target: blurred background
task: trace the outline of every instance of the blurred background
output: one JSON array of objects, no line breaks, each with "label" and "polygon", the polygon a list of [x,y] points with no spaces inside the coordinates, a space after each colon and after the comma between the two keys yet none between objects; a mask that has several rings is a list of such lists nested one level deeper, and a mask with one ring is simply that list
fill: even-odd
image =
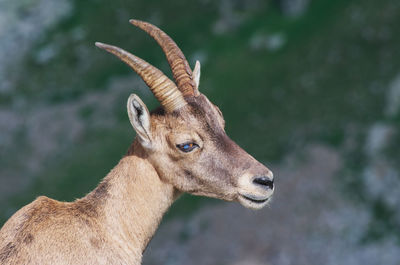
[{"label": "blurred background", "polygon": [[192,67],[196,59],[202,62],[200,90],[221,109],[225,116],[227,133],[242,147],[273,170],[277,186],[273,202],[265,209],[254,212],[236,204],[185,195],[177,201],[167,215],[145,254],[144,264],[260,265],[313,264],[400,264],[400,14],[400,2],[396,0],[263,0],[180,0],[176,1],[102,0],[0,0],[0,226],[18,209],[42,194],[65,202],[81,197],[93,189],[125,153],[134,137],[126,112],[126,99],[131,92],[138,93],[151,110],[158,104],[143,82],[125,64],[94,46],[95,40],[117,45],[145,59],[171,76],[167,62],[159,46],[147,34],[127,23],[130,18],[140,19],[156,24],[170,35],[181,47]]}]

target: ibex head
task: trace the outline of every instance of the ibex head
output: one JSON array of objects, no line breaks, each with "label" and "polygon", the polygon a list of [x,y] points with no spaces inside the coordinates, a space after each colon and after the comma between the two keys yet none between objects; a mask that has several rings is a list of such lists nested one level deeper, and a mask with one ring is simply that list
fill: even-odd
[{"label": "ibex head", "polygon": [[158,28],[151,24],[136,20],[129,20],[132,24],[144,30],[156,40],[163,50],[171,67],[175,83],[159,70],[143,60],[117,47],[96,42],[97,46],[115,55],[130,66],[133,70],[139,74],[163,107],[150,114],[147,108],[137,95],[133,94],[129,97],[127,107],[130,120],[133,127],[137,133],[137,139],[147,158],[152,164],[162,180],[171,184],[178,190],[184,192],[218,198],[230,201],[237,200],[243,205],[249,208],[258,209],[266,205],[274,190],[272,172],[242,149],[226,135],[224,128],[224,121],[221,111],[202,94],[198,91],[200,72],[200,65],[198,61],[193,72],[190,68],[182,52],[171,38]]}]

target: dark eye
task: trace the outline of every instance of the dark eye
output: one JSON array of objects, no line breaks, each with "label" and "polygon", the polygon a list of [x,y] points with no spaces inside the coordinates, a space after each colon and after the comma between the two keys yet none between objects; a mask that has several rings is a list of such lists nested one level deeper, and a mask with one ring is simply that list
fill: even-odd
[{"label": "dark eye", "polygon": [[183,152],[190,152],[196,148],[200,147],[195,143],[191,142],[187,142],[189,143],[180,144],[176,145],[178,149],[179,149]]}]

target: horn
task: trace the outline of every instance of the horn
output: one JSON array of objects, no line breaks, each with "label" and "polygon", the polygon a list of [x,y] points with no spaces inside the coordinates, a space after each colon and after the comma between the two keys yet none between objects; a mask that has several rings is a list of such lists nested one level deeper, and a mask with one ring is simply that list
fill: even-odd
[{"label": "horn", "polygon": [[146,32],[158,42],[164,52],[166,56],[172,71],[174,79],[177,85],[178,89],[182,92],[183,96],[198,96],[199,94],[194,81],[192,71],[184,55],[180,49],[174,41],[164,32],[157,27],[149,23],[137,20],[132,19],[128,22],[140,28]]},{"label": "horn", "polygon": [[187,104],[183,97],[182,93],[179,90],[173,81],[172,81],[166,76],[158,69],[145,61],[126,51],[118,47],[101,43],[96,41],[95,45],[100,48],[105,50],[113,54],[127,64],[140,76],[150,89],[160,103],[166,110],[167,112],[171,112],[180,108]]}]

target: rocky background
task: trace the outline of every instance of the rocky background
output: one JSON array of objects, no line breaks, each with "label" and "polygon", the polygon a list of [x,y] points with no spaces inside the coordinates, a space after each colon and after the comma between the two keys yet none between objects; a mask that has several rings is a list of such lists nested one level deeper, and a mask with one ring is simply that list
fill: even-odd
[{"label": "rocky background", "polygon": [[144,264],[250,264],[400,264],[400,148],[400,22],[400,2],[396,0],[317,0],[238,1],[234,0],[168,1],[86,0],[1,0],[0,6],[0,224],[18,209],[40,195],[69,201],[84,195],[99,182],[124,154],[134,136],[125,111],[126,98],[134,91],[153,109],[157,103],[142,81],[125,65],[94,46],[95,40],[115,44],[127,49],[169,73],[167,62],[157,44],[142,32],[127,23],[130,18],[142,19],[158,25],[172,36],[182,48],[192,66],[197,58],[202,64],[201,90],[224,112],[228,134],[243,147],[275,172],[277,187],[274,199],[268,208],[257,212],[250,211],[236,204],[183,195],[171,209],[145,254]]}]

